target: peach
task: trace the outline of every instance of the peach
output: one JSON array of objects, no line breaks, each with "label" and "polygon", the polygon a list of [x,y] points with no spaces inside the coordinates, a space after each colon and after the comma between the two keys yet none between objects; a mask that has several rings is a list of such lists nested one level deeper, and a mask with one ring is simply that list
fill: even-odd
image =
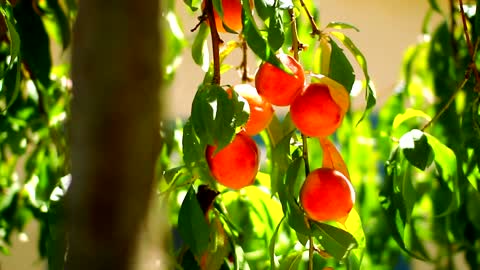
[{"label": "peach", "polygon": [[293,73],[290,74],[268,62],[264,62],[259,68],[256,73],[255,80],[255,86],[259,94],[272,104],[279,106],[286,106],[290,105],[303,89],[305,81],[305,77],[303,67],[291,56],[284,54],[278,54],[277,56],[281,63],[289,69]]},{"label": "peach", "polygon": [[273,117],[274,111],[273,106],[261,96],[258,93],[256,89],[252,86],[248,84],[240,84],[234,86],[234,90],[248,102],[250,110],[250,115],[248,120],[244,127],[244,130],[248,135],[253,136],[259,133],[268,126]]},{"label": "peach", "polygon": [[327,168],[320,168],[311,172],[307,177],[300,191],[300,201],[302,206],[308,217],[313,220],[321,222],[332,221],[341,221],[345,219],[353,207],[355,200],[355,193],[353,187],[348,179],[341,173],[333,169]]},{"label": "peach", "polygon": [[252,184],[255,180],[259,167],[259,150],[254,140],[244,132],[236,134],[232,142],[224,148],[217,152],[216,151],[216,146],[208,145],[206,149],[206,159],[212,175],[220,184],[233,189],[239,189]]},{"label": "peach", "polygon": [[290,108],[290,112],[292,120],[296,127],[304,134],[313,137],[321,137],[328,136],[335,132],[340,125],[346,112],[332,97],[330,86],[324,83],[312,83],[306,87],[304,91],[293,101]]}]

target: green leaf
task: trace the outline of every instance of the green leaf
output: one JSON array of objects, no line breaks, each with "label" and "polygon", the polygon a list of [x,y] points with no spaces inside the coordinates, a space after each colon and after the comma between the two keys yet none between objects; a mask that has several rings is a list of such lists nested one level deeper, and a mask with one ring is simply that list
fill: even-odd
[{"label": "green leaf", "polygon": [[304,166],[303,158],[296,158],[290,165],[287,171],[285,178],[285,183],[281,186],[280,186],[278,191],[283,210],[287,217],[288,224],[292,227],[295,231],[305,235],[311,235],[311,230],[307,225],[305,216],[303,211],[300,207],[296,200],[296,196],[294,193],[294,187],[297,183],[298,179],[301,178],[301,171],[303,170]]},{"label": "green leaf", "polygon": [[342,29],[353,29],[358,32],[361,31],[358,28],[351,24],[343,22],[331,21],[333,22],[329,22],[325,28]]},{"label": "green leaf", "polygon": [[14,9],[14,13],[17,24],[17,28],[21,41],[21,54],[24,61],[33,78],[41,83],[43,87],[47,88],[51,85],[50,74],[52,63],[50,49],[49,38],[47,34],[43,23],[40,17],[33,9],[32,3],[28,1],[19,1]]},{"label": "green leaf", "polygon": [[7,27],[10,40],[10,56],[11,58],[9,63],[9,67],[12,68],[15,61],[19,62],[20,52],[21,42],[20,37],[17,30],[15,26],[15,20],[11,6],[7,5],[7,6],[1,8],[1,12],[4,17],[5,21]]},{"label": "green leaf", "polygon": [[16,100],[20,92],[20,83],[21,73],[20,75],[21,70],[19,62],[17,62],[13,64],[12,68],[7,71],[2,84],[0,92],[1,92],[5,93],[6,97],[7,104],[5,108],[2,110],[4,111],[8,110],[13,104]]},{"label": "green leaf", "polygon": [[193,42],[191,51],[192,57],[195,63],[201,66],[203,71],[207,71],[209,67],[210,63],[209,62],[209,53],[207,43],[207,38],[210,32],[209,30],[210,28],[204,23],[202,23],[200,27],[197,31],[197,34]]},{"label": "green leaf", "polygon": [[[397,242],[398,246],[410,255],[416,258],[422,259],[421,257],[407,249],[404,242],[404,230],[412,211],[406,209],[413,209],[413,202],[410,200],[406,201],[404,196],[409,196],[401,191],[403,190],[408,190],[404,188],[400,190],[403,177],[405,174],[405,162],[402,153],[399,148],[395,148],[392,152],[390,158],[385,164],[385,181],[380,193],[381,199],[381,204],[385,211],[386,216],[386,220],[390,229],[392,238]],[[410,201],[409,205],[406,204]]]},{"label": "green leaf", "polygon": [[477,0],[476,3],[476,11],[473,28],[473,35],[472,39],[474,43],[475,43],[478,38],[480,34],[480,0]]},{"label": "green leaf", "polygon": [[311,222],[312,230],[314,236],[316,236],[320,244],[322,245],[326,252],[333,256],[336,260],[341,260],[348,256],[349,252],[358,246],[358,244],[354,237],[348,232],[333,226],[329,225],[325,223]]},{"label": "green leaf", "polygon": [[202,1],[200,0],[184,0],[184,3],[192,10],[190,11],[195,11],[200,8],[200,6]]},{"label": "green leaf", "polygon": [[220,150],[231,142],[236,132],[236,127],[242,125],[248,118],[248,114],[243,109],[246,103],[238,101],[238,96],[233,90],[231,99],[226,91],[218,85],[201,85],[195,96],[192,104],[191,121],[193,127],[202,144],[216,145],[218,150]]},{"label": "green leaf", "polygon": [[303,251],[297,251],[295,252],[289,253],[287,257],[281,261],[280,265],[279,270],[290,270],[299,269],[299,265],[302,260]]},{"label": "green leaf", "polygon": [[273,12],[274,14],[275,12],[275,1],[271,0],[254,0],[255,10],[259,17],[264,21],[271,17]]},{"label": "green leaf", "polygon": [[209,242],[209,236],[208,232],[210,231],[208,223],[206,221],[195,195],[195,191],[190,187],[182,203],[178,216],[178,229],[180,234],[185,242],[191,249],[194,255],[199,256],[207,249]]},{"label": "green leaf", "polygon": [[[185,45],[185,38],[181,26],[179,25],[178,18],[174,10],[168,10],[165,15],[161,17],[163,29],[163,36],[164,48],[168,48],[168,50],[163,50],[162,65],[164,72],[164,79],[166,82],[170,82],[174,79],[174,75],[176,70],[180,64],[181,54]],[[193,50],[192,53],[193,56]]]},{"label": "green leaf", "polygon": [[432,148],[435,157],[434,161],[437,168],[440,174],[442,179],[446,182],[449,188],[452,193],[452,199],[450,205],[442,215],[445,215],[455,210],[460,206],[461,202],[461,196],[458,184],[457,165],[457,161],[455,153],[448,147],[441,142],[435,137],[427,133],[423,133],[427,136],[428,142]]},{"label": "green leaf", "polygon": [[415,129],[408,132],[401,137],[399,142],[399,146],[402,150],[404,155],[409,162],[411,164],[421,170],[425,170],[429,166],[432,164],[434,155],[432,148],[429,144],[427,138],[423,132],[417,129]]},{"label": "green leaf", "polygon": [[349,214],[347,219],[345,223],[345,227],[350,234],[354,237],[357,242],[358,246],[349,253],[348,257],[347,264],[349,264],[349,269],[359,269],[361,264],[366,247],[366,239],[361,220],[359,214],[354,207]]},{"label": "green leaf", "polygon": [[417,230],[415,227],[415,220],[412,219],[412,220],[405,225],[404,234],[404,238],[405,248],[409,250],[416,255],[424,260],[430,260],[430,257],[419,237],[418,234]]},{"label": "green leaf", "polygon": [[183,159],[186,165],[190,167],[194,166],[199,160],[205,160],[205,145],[202,145],[195,133],[192,125],[190,121],[187,121],[184,126],[183,130],[182,143],[183,155]]},{"label": "green leaf", "polygon": [[276,56],[273,49],[269,47],[267,42],[258,29],[253,18],[250,6],[248,1],[243,1],[243,7],[245,11],[244,27],[243,31],[244,37],[247,43],[250,48],[262,61],[266,61],[280,68],[284,69],[283,65]]},{"label": "green leaf", "polygon": [[281,11],[279,9],[275,9],[275,11],[271,13],[268,29],[268,43],[273,51],[276,51],[281,48],[285,40],[285,36],[283,26],[283,20]]},{"label": "green leaf", "polygon": [[343,51],[334,41],[330,39],[331,51],[331,56],[328,77],[336,81],[344,86],[350,94],[355,80],[355,75],[354,70],[350,62],[345,55]]},{"label": "green leaf", "polygon": [[71,34],[70,23],[67,16],[63,10],[60,6],[58,0],[47,0],[46,2],[45,13],[43,17],[45,24],[46,28],[51,34],[55,41],[61,44],[64,50],[69,46],[71,39]]},{"label": "green leaf", "polygon": [[442,12],[436,0],[429,0],[429,3],[432,9],[441,14],[442,14]]},{"label": "green leaf", "polygon": [[392,128],[394,130],[398,128],[401,124],[408,120],[412,118],[419,117],[425,119],[426,121],[430,121],[431,117],[423,111],[410,108],[407,108],[405,112],[397,115],[394,119],[393,121]]},{"label": "green leaf", "polygon": [[364,119],[376,103],[376,94],[374,90],[371,86],[371,82],[370,77],[368,70],[366,59],[364,56],[351,39],[344,34],[343,33],[334,31],[330,33],[339,40],[352,54],[355,58],[360,67],[361,67],[365,77],[365,84],[366,90],[365,92],[366,106],[363,114],[358,122],[359,123]]},{"label": "green leaf", "polygon": [[480,230],[480,211],[478,211],[478,207],[480,204],[480,193],[471,189],[467,194],[466,204],[467,215],[469,220],[470,220],[477,230]]},{"label": "green leaf", "polygon": [[280,229],[286,217],[285,215],[280,221],[276,227],[276,228],[272,237],[270,240],[269,245],[270,263],[271,268],[274,269],[275,269],[275,245],[278,235]]}]

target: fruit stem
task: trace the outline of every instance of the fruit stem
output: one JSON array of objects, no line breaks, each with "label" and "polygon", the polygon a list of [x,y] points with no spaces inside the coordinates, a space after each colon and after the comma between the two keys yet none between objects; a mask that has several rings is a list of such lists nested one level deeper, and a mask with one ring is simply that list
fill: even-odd
[{"label": "fruit stem", "polygon": [[[299,56],[299,50],[301,46],[298,38],[297,27],[295,16],[293,9],[288,10],[291,19],[292,39],[292,48],[294,57],[298,62]],[[305,175],[308,175],[310,173],[309,162],[308,157],[307,136],[302,133],[301,135],[302,139],[302,151],[303,149],[302,155],[304,160],[305,166]],[[313,237],[309,235],[309,257],[308,270],[313,270],[313,258],[314,250]],[[304,6],[303,0],[302,5]],[[308,219],[307,222],[308,224]]]},{"label": "fruit stem", "polygon": [[213,5],[212,0],[206,0],[206,13],[208,17],[209,24],[211,31],[212,44],[213,58],[213,71],[212,84],[219,85],[221,80],[220,75],[220,54],[219,49],[220,45],[223,41],[221,40],[219,35],[217,29],[214,16],[214,9]]}]

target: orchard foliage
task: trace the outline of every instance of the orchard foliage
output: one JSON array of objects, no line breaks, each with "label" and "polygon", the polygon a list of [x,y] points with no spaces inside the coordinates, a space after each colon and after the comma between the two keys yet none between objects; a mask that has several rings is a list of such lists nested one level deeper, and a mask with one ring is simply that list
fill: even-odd
[{"label": "orchard foliage", "polygon": [[[174,0],[163,1],[163,40],[166,46],[161,77],[165,83],[173,81],[183,50],[189,50],[203,80],[191,102],[191,116],[187,119],[163,120],[160,132],[163,144],[157,165],[158,195],[162,204],[168,205],[168,215],[172,230],[172,268],[183,269],[358,269],[390,269],[414,258],[433,264],[439,269],[455,269],[453,257],[460,253],[471,269],[478,269],[480,262],[480,216],[476,206],[480,204],[478,188],[480,177],[480,79],[477,54],[480,32],[480,12],[475,1],[452,1],[449,9],[443,10],[432,0],[422,27],[421,40],[406,51],[400,79],[394,93],[382,107],[374,109],[376,98],[365,57],[348,34],[359,29],[345,22],[323,22],[320,16],[322,7],[309,0],[241,1],[241,29],[222,23],[220,36],[215,21],[227,22],[231,12],[220,0],[186,0],[181,6],[200,19],[198,25],[186,25],[177,18]],[[70,46],[71,27],[76,15],[75,1],[2,1],[0,8],[0,249],[6,255],[14,233],[23,231],[27,223],[34,219],[40,223],[39,256],[48,260],[49,269],[62,269],[68,245],[64,226],[63,195],[68,188],[70,167],[67,128],[71,96],[68,64],[52,61],[60,52]],[[278,59],[277,54],[287,54],[298,61],[305,74],[306,84],[326,84],[332,101],[329,107],[340,108],[341,122],[331,136],[309,137],[300,133],[290,115],[276,112],[266,128],[253,138],[261,151],[259,168],[253,184],[239,189],[228,188],[216,182],[207,153],[214,155],[229,146],[248,121],[251,109],[246,99],[230,88],[241,83],[253,83],[254,74],[247,69],[246,52],[254,52],[256,67],[266,63],[287,74],[293,71]],[[355,204],[347,216],[330,221],[314,221],[299,199],[303,184],[310,172],[323,167],[334,169],[350,181],[355,193]],[[221,75],[236,65],[241,73],[237,81],[223,81]],[[244,56],[241,63],[229,63],[227,57],[236,50]],[[361,111],[349,107],[350,99],[360,99],[365,105]],[[184,29],[193,29],[195,37],[191,42],[185,39]],[[216,20],[211,15],[214,9],[218,15]]]}]

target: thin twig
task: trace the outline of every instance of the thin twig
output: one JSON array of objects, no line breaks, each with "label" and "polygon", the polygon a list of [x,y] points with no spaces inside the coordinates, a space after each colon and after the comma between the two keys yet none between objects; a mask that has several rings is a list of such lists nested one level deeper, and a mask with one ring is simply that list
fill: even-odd
[{"label": "thin twig", "polygon": [[206,12],[208,19],[211,31],[212,44],[213,56],[213,71],[212,84],[219,85],[221,80],[220,73],[220,57],[219,48],[222,41],[218,33],[214,17],[214,9],[213,5],[212,0],[206,0]]},{"label": "thin twig", "polygon": [[472,72],[472,68],[469,68],[466,72],[465,77],[461,84],[459,85],[445,105],[437,113],[421,130],[424,131],[440,118],[443,114],[450,106],[453,102],[458,94],[468,81],[470,77]]},{"label": "thin twig", "polygon": [[[475,66],[475,56],[476,53],[475,48],[470,38],[469,32],[468,30],[467,21],[463,6],[463,0],[459,0],[460,9],[461,13],[462,20],[464,33],[469,52],[471,59],[471,66]],[[471,69],[473,69],[477,85],[480,81],[480,75],[477,68],[475,67]]]},{"label": "thin twig", "polygon": [[300,49],[298,35],[297,30],[297,26],[295,16],[293,9],[289,9],[288,11],[290,16],[291,21],[292,37],[292,46],[291,50],[293,51],[294,57],[297,61],[299,58],[299,47]]},{"label": "thin twig", "polygon": [[242,78],[241,76],[242,83],[247,83],[252,81],[252,79],[249,75],[248,73],[247,56],[247,49],[248,49],[246,41],[243,37],[242,35],[241,37],[241,41],[242,57],[242,61],[240,66],[242,73]]},{"label": "thin twig", "polygon": [[300,2],[303,8],[307,14],[308,17],[311,24],[312,30],[311,36],[312,35],[317,35],[321,36],[322,35],[322,31],[320,30],[316,24],[314,19],[310,12],[306,6],[304,2],[304,0],[300,0]]}]

